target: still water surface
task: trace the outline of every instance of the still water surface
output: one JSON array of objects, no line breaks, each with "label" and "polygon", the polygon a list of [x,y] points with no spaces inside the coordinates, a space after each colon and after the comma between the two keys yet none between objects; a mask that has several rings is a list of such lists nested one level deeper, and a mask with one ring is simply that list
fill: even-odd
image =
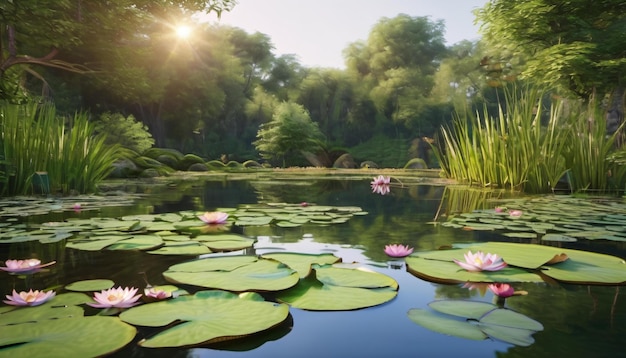
[{"label": "still water surface", "polygon": [[[457,285],[442,285],[425,281],[408,273],[402,262],[390,261],[383,252],[384,245],[392,243],[408,244],[417,250],[431,250],[451,243],[506,240],[493,233],[465,231],[436,225],[434,221],[442,222],[454,210],[445,199],[443,186],[419,185],[392,189],[391,195],[381,196],[370,192],[369,181],[351,180],[284,181],[271,183],[241,180],[237,181],[210,181],[188,188],[155,193],[131,207],[109,208],[96,212],[69,213],[27,218],[33,222],[58,221],[65,217],[116,216],[189,210],[203,211],[260,202],[310,203],[339,206],[360,206],[369,215],[352,217],[347,223],[329,226],[308,225],[296,228],[260,227],[241,227],[242,234],[259,239],[258,247],[238,254],[255,255],[271,251],[262,247],[282,247],[295,250],[332,252],[347,262],[372,263],[371,268],[395,279],[399,285],[398,297],[383,305],[354,311],[336,312],[314,312],[290,308],[290,318],[277,328],[247,338],[189,349],[145,349],[133,343],[111,356],[118,357],[609,357],[626,356],[623,343],[626,336],[626,299],[620,295],[624,287],[545,284],[514,284],[515,289],[528,291],[528,295],[508,298],[506,306],[540,322],[545,329],[532,335],[536,342],[525,348],[493,340],[474,341],[435,333],[412,322],[406,315],[411,308],[428,309],[428,303],[442,299],[463,299],[492,302],[495,297],[488,291],[484,296]],[[0,260],[35,254],[44,261],[58,260],[53,270],[32,276],[32,287],[50,287],[88,279],[107,278],[122,286],[145,287],[145,278],[153,285],[168,284],[160,274],[173,264],[188,261],[195,257],[151,255],[141,252],[90,252],[65,249],[63,243],[43,245],[32,243],[0,247]],[[583,242],[571,247],[607,253],[626,258],[626,247],[621,243]],[[25,283],[0,272],[0,291],[3,295]],[[494,203],[484,202],[475,205],[478,209],[492,207]],[[136,341],[151,332],[140,329]],[[95,314],[97,310],[86,307],[86,315]],[[185,287],[191,293],[199,288]]]}]

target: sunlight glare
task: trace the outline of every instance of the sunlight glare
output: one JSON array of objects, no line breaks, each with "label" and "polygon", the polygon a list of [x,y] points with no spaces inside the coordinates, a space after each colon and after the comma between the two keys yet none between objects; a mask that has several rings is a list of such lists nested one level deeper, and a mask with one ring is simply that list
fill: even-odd
[{"label": "sunlight glare", "polygon": [[191,27],[185,25],[181,25],[176,28],[176,33],[178,37],[184,39],[188,38],[191,34],[192,30]]}]

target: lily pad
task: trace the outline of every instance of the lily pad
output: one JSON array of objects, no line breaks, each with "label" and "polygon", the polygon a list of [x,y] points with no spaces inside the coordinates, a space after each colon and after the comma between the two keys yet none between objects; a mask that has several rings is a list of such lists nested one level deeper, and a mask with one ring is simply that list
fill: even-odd
[{"label": "lily pad", "polygon": [[90,237],[80,237],[69,241],[66,245],[67,248],[89,251],[99,251],[122,240],[131,238],[133,236],[127,235],[97,235]]},{"label": "lily pad", "polygon": [[283,322],[288,316],[288,306],[264,301],[262,297],[255,293],[243,293],[239,295],[228,292],[215,290],[198,292],[192,296],[184,296],[174,299],[135,307],[121,313],[120,318],[124,321],[134,325],[154,327],[166,326],[175,323],[175,325],[147,339],[140,341],[139,345],[146,347],[184,347],[236,338],[252,334],[269,329]]},{"label": "lily pad", "polygon": [[199,241],[203,244],[210,248],[212,252],[229,251],[240,250],[252,247],[256,240],[245,237],[245,236],[233,234],[217,234],[215,235],[200,235],[195,237],[194,240]]},{"label": "lily pad", "polygon": [[163,241],[161,237],[157,235],[134,235],[133,237],[119,241],[105,248],[108,250],[151,250],[159,247],[163,245]]},{"label": "lily pad", "polygon": [[278,261],[247,256],[230,256],[228,257],[219,257],[207,258],[171,266],[163,275],[169,282],[188,284],[204,287],[238,292],[249,291],[278,291],[293,287],[298,281],[299,277],[297,272]]},{"label": "lily pad", "polygon": [[200,243],[193,241],[189,240],[187,241],[177,241],[165,242],[165,245],[156,250],[149,251],[147,252],[151,254],[170,255],[199,255],[211,253],[210,249],[204,245]]},{"label": "lily pad", "polygon": [[102,356],[116,351],[132,341],[136,334],[136,329],[132,326],[123,322],[119,318],[98,316],[84,317],[80,316],[75,318],[47,319],[7,326],[0,326],[0,348],[3,356],[24,357],[30,356],[51,357],[89,357]]},{"label": "lily pad", "polygon": [[50,300],[38,306],[26,307],[8,306],[0,307],[0,326],[8,325],[12,325],[30,322],[36,322],[49,319],[56,319],[78,317],[83,316],[83,307],[77,306],[93,300],[86,295],[81,293],[65,293],[57,295]]},{"label": "lily pad", "polygon": [[114,286],[115,283],[111,280],[105,279],[94,279],[92,280],[86,280],[74,282],[65,286],[65,289],[72,291],[87,292],[98,291],[108,289]]},{"label": "lily pad", "polygon": [[388,276],[376,272],[357,269],[343,268],[315,265],[314,273],[299,281],[297,285],[290,289],[277,294],[277,300],[288,304],[294,307],[306,310],[323,311],[333,311],[354,310],[379,305],[389,301],[396,297],[398,288],[397,282]]},{"label": "lily pad", "polygon": [[[541,281],[544,275],[554,279],[572,283],[597,284],[617,284],[626,282],[626,263],[622,259],[612,256],[576,250],[566,249],[540,245],[497,242],[460,245],[464,248],[423,252],[418,252],[405,259],[409,270],[412,274],[431,281],[453,283],[469,281],[474,282],[536,282]],[[469,250],[487,252],[500,255],[509,266],[501,270],[492,272],[469,272],[462,269],[452,261],[456,259],[463,260],[463,254]]]},{"label": "lily pad", "polygon": [[442,313],[466,319],[462,321],[448,316],[441,315],[430,311],[419,309],[411,309],[408,313],[409,319],[422,326],[436,332],[468,339],[481,340],[489,337],[509,343],[521,346],[530,346],[534,341],[531,335],[544,329],[542,324],[526,316],[512,310],[501,308],[490,303],[458,300],[444,300],[432,302],[428,305],[433,309]]},{"label": "lily pad", "polygon": [[299,273],[300,278],[304,278],[310,274],[313,264],[323,265],[324,264],[333,264],[342,260],[332,254],[311,255],[313,254],[285,253],[269,253],[262,255],[263,258],[267,258],[282,262]]}]

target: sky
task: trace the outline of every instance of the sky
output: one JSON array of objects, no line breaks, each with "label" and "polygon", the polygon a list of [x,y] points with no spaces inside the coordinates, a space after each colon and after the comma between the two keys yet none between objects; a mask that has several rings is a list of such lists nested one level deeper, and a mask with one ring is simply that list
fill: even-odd
[{"label": "sky", "polygon": [[366,40],[371,29],[382,17],[392,18],[402,13],[414,17],[428,16],[431,21],[444,20],[446,28],[445,36],[447,46],[463,40],[475,40],[479,38],[478,27],[473,24],[474,18],[472,10],[482,7],[488,0],[237,0],[238,3],[232,11],[223,13],[219,21],[214,14],[209,21],[240,28],[249,33],[259,32],[269,36],[274,47],[274,55],[279,56],[285,54],[295,54],[302,65],[308,67],[326,67],[345,68],[342,52],[350,43],[362,40]]}]

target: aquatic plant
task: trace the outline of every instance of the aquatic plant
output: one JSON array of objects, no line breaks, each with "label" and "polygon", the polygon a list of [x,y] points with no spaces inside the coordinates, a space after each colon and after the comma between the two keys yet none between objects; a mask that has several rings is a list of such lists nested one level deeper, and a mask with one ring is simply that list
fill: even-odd
[{"label": "aquatic plant", "polygon": [[205,223],[210,225],[221,224],[225,223],[227,220],[229,216],[227,213],[221,212],[205,212],[205,213],[197,217]]},{"label": "aquatic plant", "polygon": [[[6,163],[1,171],[6,172],[6,178],[0,185],[0,193],[6,195],[30,194],[34,191],[45,194],[56,192],[68,193],[73,190],[82,193],[95,192],[97,184],[111,172],[113,163],[124,155],[124,150],[119,145],[106,145],[104,136],[96,135],[86,113],[77,113],[71,118],[58,117],[53,105],[33,103],[18,105],[4,103],[0,107],[0,116],[2,120],[2,131],[0,131],[0,142]],[[39,188],[33,188],[35,177],[38,181]]]},{"label": "aquatic plant", "polygon": [[[565,177],[571,191],[623,189],[626,178],[626,168],[608,160],[616,137],[622,132],[622,126],[614,133],[607,136],[605,119],[592,100],[584,110],[581,103],[554,101],[548,110],[544,105],[541,91],[527,88],[507,92],[505,103],[500,106],[498,115],[492,119],[486,108],[481,112],[471,113],[466,109],[458,110],[452,127],[442,128],[442,143],[440,148],[436,148],[435,153],[446,176],[455,179],[484,186],[506,188],[534,193],[550,192],[556,188],[559,181]],[[542,117],[543,113],[549,114],[547,120]]]},{"label": "aquatic plant", "polygon": [[460,261],[455,259],[454,262],[463,268],[468,271],[497,271],[502,269],[508,265],[503,261],[501,257],[496,254],[488,253],[484,253],[481,251],[477,251],[476,253],[472,253],[471,250],[464,254],[465,262]]},{"label": "aquatic plant", "polygon": [[388,256],[393,257],[404,257],[409,255],[413,252],[413,248],[412,248],[407,245],[396,244],[392,244],[390,245],[386,245],[384,251]]},{"label": "aquatic plant", "polygon": [[32,289],[27,292],[25,291],[18,292],[14,289],[11,295],[6,295],[7,300],[4,300],[3,302],[10,305],[21,306],[36,306],[40,305],[53,298],[56,294],[56,292],[51,290],[46,292],[37,290],[33,291]]},{"label": "aquatic plant", "polygon": [[33,273],[44,267],[52,265],[56,263],[56,260],[42,265],[40,259],[32,259],[18,260],[10,259],[5,261],[5,267],[0,267],[0,270],[2,270],[13,273],[22,273],[20,274],[28,273]]},{"label": "aquatic plant", "polygon": [[116,287],[118,288],[113,288],[94,293],[93,299],[97,303],[86,303],[90,306],[97,308],[108,308],[112,307],[119,308],[126,308],[131,307],[137,304],[137,300],[142,296],[141,294],[135,295],[139,289],[126,287],[127,288]]},{"label": "aquatic plant", "polygon": [[488,285],[489,290],[493,292],[496,296],[503,298],[505,298],[513,296],[515,292],[514,288],[509,284],[505,283],[494,283]]},{"label": "aquatic plant", "polygon": [[384,195],[388,194],[390,191],[390,177],[386,177],[382,175],[377,176],[379,177],[374,177],[373,181],[371,183],[372,192],[377,194]]}]

